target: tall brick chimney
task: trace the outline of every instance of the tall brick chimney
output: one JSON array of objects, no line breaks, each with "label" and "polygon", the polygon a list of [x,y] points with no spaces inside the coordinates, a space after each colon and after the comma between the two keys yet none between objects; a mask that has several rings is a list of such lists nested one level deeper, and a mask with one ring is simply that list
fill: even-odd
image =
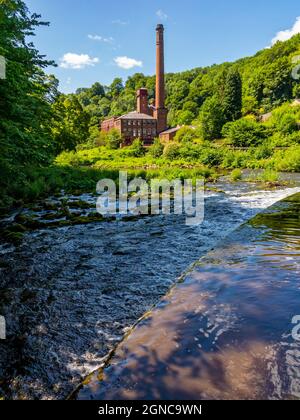
[{"label": "tall brick chimney", "polygon": [[165,88],[164,65],[164,28],[162,24],[158,24],[156,30],[156,99],[154,116],[157,120],[157,130],[159,134],[167,129],[167,115],[168,111],[165,107]]},{"label": "tall brick chimney", "polygon": [[148,95],[148,91],[146,88],[142,88],[137,91],[137,112],[149,115]]}]

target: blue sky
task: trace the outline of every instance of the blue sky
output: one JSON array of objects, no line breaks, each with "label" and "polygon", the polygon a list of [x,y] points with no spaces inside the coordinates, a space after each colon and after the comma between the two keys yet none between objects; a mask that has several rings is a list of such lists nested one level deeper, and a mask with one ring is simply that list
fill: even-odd
[{"label": "blue sky", "polygon": [[25,0],[31,11],[42,14],[43,19],[50,21],[50,27],[40,27],[34,41],[40,51],[59,64],[58,68],[48,70],[59,78],[61,91],[73,92],[79,87],[88,87],[97,81],[107,85],[116,77],[121,77],[125,80],[131,74],[140,71],[148,75],[155,72],[155,25],[160,22],[165,25],[166,61],[166,71],[175,72],[232,60],[253,54],[257,51],[271,44],[273,38],[286,39],[292,34],[300,31],[300,21],[295,21],[300,15],[299,0],[254,0],[250,1],[232,0],[216,0],[212,1],[202,0],[154,0],[149,1],[123,0]]}]

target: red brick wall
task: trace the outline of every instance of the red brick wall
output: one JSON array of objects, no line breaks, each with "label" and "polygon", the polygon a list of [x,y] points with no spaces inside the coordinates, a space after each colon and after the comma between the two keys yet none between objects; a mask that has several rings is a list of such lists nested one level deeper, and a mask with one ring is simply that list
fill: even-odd
[{"label": "red brick wall", "polygon": [[138,138],[142,140],[145,145],[149,145],[153,143],[153,141],[157,134],[157,128],[155,120],[130,119],[122,119],[121,132],[123,137],[126,144],[131,144],[134,139]]},{"label": "red brick wall", "polygon": [[147,89],[143,88],[142,88],[137,91],[137,112],[149,115],[148,97],[148,93]]},{"label": "red brick wall", "polygon": [[101,125],[101,131],[103,131],[107,132],[111,130],[111,129],[116,127],[116,118],[114,117],[111,118],[103,121]]}]

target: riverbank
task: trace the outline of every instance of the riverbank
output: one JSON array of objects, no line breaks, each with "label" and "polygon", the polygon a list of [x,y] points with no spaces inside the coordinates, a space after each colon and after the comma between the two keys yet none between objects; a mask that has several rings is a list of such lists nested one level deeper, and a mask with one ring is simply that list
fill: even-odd
[{"label": "riverbank", "polygon": [[154,310],[147,314],[118,347],[105,367],[90,377],[77,394],[77,399],[163,399],[167,400],[236,399],[300,399],[300,380],[299,365],[300,343],[293,335],[293,318],[299,314],[299,302],[300,298],[299,283],[300,231],[299,227],[300,205],[300,193],[273,206],[237,230],[218,247],[201,259],[191,272],[168,294]]},{"label": "riverbank", "polygon": [[172,143],[165,145],[165,153],[156,155],[155,145],[148,149],[144,148],[138,149],[138,153],[133,146],[114,150],[101,146],[92,148],[87,145],[80,145],[76,151],[62,152],[49,167],[20,167],[14,169],[14,173],[3,179],[2,193],[0,199],[0,215],[6,214],[12,208],[24,206],[36,201],[45,199],[51,195],[59,195],[62,189],[68,194],[92,193],[100,179],[110,179],[117,180],[121,169],[127,171],[130,178],[140,177],[148,181],[154,178],[174,180],[175,179],[197,179],[202,178],[207,182],[215,182],[221,175],[228,175],[233,171],[262,171],[263,176],[254,180],[268,182],[278,178],[280,172],[295,174],[300,171],[300,146],[295,144],[286,147],[278,148],[269,144],[241,149],[232,147],[223,142],[219,143],[199,141],[192,143]]}]

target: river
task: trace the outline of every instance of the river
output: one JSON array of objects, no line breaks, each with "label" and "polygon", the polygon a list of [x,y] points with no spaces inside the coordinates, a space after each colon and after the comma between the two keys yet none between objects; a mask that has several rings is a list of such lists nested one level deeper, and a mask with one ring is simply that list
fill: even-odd
[{"label": "river", "polygon": [[[144,313],[150,310],[168,291],[185,271],[196,261],[223,240],[229,233],[264,209],[284,198],[300,191],[299,176],[294,176],[295,185],[270,190],[264,189],[253,183],[240,182],[231,183],[222,178],[205,196],[205,220],[200,226],[186,226],[182,216],[155,216],[130,220],[121,220],[51,228],[46,227],[27,233],[20,245],[14,246],[2,243],[0,247],[0,270],[1,315],[5,315],[7,326],[7,339],[0,341],[0,395],[14,399],[62,399],[67,397],[78,385],[83,378],[101,366],[110,352]],[[89,197],[91,204],[95,198]]]}]

